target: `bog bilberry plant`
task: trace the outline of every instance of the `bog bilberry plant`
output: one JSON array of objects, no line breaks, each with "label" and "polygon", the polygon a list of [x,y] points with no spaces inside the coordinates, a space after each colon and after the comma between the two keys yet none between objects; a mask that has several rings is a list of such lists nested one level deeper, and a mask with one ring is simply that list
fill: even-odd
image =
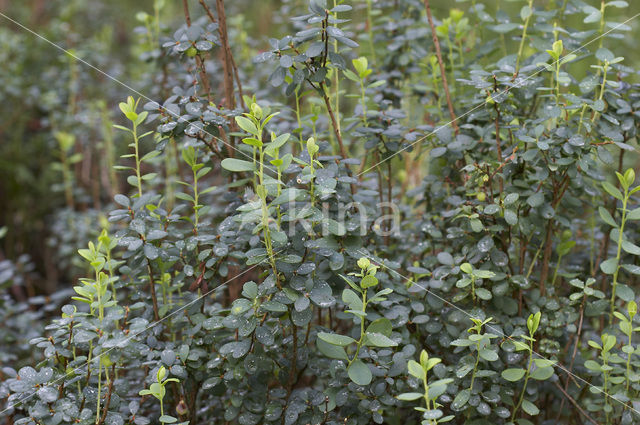
[{"label": "bog bilberry plant", "polygon": [[[636,180],[640,99],[632,3],[623,1],[457,1],[451,4],[426,0],[238,2],[215,0],[153,1],[149,8],[133,2],[88,0],[107,19],[120,8],[122,21],[138,25],[130,39],[120,27],[117,36],[127,53],[115,54],[108,46],[113,25],[87,36],[85,21],[97,15],[72,1],[47,26],[47,36],[78,45],[61,61],[14,29],[0,28],[0,57],[7,66],[0,89],[16,110],[2,110],[16,124],[0,126],[0,190],[10,198],[0,216],[0,422],[15,424],[327,424],[584,424],[629,425],[640,422],[640,357],[637,308],[640,196]],[[85,70],[83,60],[132,85],[115,89]],[[24,75],[24,69],[38,71],[39,79]]]}]

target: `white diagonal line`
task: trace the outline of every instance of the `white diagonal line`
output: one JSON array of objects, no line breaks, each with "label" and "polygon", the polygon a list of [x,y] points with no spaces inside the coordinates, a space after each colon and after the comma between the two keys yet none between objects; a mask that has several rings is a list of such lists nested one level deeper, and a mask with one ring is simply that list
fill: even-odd
[{"label": "white diagonal line", "polygon": [[[375,263],[398,276],[404,280],[420,288],[441,301],[466,315],[470,318],[482,320],[482,319],[474,316],[470,313],[425,287],[387,266],[383,263],[382,259],[377,258]],[[603,390],[587,381],[579,376],[573,373],[557,361],[553,365],[567,374],[593,388],[607,397],[618,402],[619,403],[640,415],[640,411],[635,409],[630,405],[626,404],[612,396]],[[505,334],[500,330],[488,323],[484,325],[504,338],[515,341],[512,337]],[[537,352],[533,351],[534,354],[540,358],[546,360],[551,361]],[[356,251],[365,256],[371,256],[371,254],[365,251]]]},{"label": "white diagonal line", "polygon": [[[453,123],[477,110],[488,103],[488,99],[446,123],[441,125],[431,132],[425,135],[414,142],[408,145],[363,171],[359,173],[356,177],[359,177],[415,145],[423,141],[429,137],[435,134],[442,129],[448,127]],[[608,34],[640,16],[640,13],[639,13],[630,18],[582,45],[568,54],[569,55],[575,53],[603,37]],[[520,88],[524,83],[537,75],[547,68],[541,67],[539,70],[522,80],[502,91],[494,95],[492,98],[497,98],[506,94],[513,88]],[[550,65],[554,65],[563,59],[559,59],[556,61],[551,63]]]},{"label": "white diagonal line", "polygon": [[[59,45],[1,12],[0,13],[1,16],[28,32],[59,50],[68,55],[106,77],[129,90],[139,96],[158,105],[158,108],[177,118],[178,122],[184,122],[193,125],[200,131],[208,135],[232,149],[247,158],[253,160],[253,157],[205,130],[199,123],[192,122],[185,119],[183,117],[164,107],[157,102],[120,80],[81,58],[76,55],[72,52]],[[264,167],[274,172],[277,171],[265,163]]]},{"label": "white diagonal line", "polygon": [[[92,359],[91,362],[98,360],[104,355],[117,348],[124,348],[119,346],[129,341],[144,332],[156,326],[165,320],[173,316],[193,304],[217,290],[225,286],[230,282],[254,269],[271,257],[267,256],[264,259],[238,274],[205,293],[184,305],[178,308],[162,318],[150,324],[142,330],[130,335],[117,345],[101,353]],[[75,374],[89,364],[89,360],[81,365],[70,371],[68,371],[63,375],[53,381],[40,386],[40,388],[29,395],[19,399],[0,412],[0,415],[16,406],[16,405],[28,400],[37,394],[38,390],[42,388],[52,386]],[[274,256],[285,250],[283,249],[273,254]]]}]

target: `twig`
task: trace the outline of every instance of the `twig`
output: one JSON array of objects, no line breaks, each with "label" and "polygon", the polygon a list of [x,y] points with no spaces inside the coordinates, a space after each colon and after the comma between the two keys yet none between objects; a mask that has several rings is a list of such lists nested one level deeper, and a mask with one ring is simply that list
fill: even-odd
[{"label": "twig", "polygon": [[554,384],[563,394],[574,406],[587,420],[595,425],[600,425],[600,424],[590,417],[577,403],[557,382],[554,382]]},{"label": "twig", "polygon": [[[544,244],[544,251],[539,284],[540,294],[545,296],[545,286],[548,275],[549,264],[550,258],[551,260],[552,248],[551,238],[553,231],[553,220],[549,218],[547,226],[547,232]],[[569,175],[566,173],[563,179],[554,189],[560,189],[556,192],[554,192],[554,199],[551,205],[554,211],[557,207],[562,199],[570,183]]]},{"label": "twig", "polygon": [[101,417],[98,423],[100,425],[104,423],[106,419],[111,400],[111,396],[113,392],[114,381],[115,377],[115,362],[111,369],[111,378],[110,378],[107,392],[107,396]]},{"label": "twig", "polygon": [[449,111],[451,119],[451,123],[455,133],[457,136],[459,133],[459,129],[456,121],[457,119],[455,115],[447,82],[447,80],[443,63],[440,46],[430,9],[429,0],[424,0],[424,3],[432,35],[433,42],[436,49],[436,53],[442,78],[443,86],[445,93]]},{"label": "twig", "polygon": [[[230,59],[236,83],[237,83],[239,96],[242,107],[246,110],[246,105],[244,101],[244,97],[242,85],[241,81],[239,77],[238,68],[231,50],[229,50],[228,55]],[[202,6],[206,13],[212,23],[217,23],[217,21],[210,9],[207,5],[204,0],[199,0],[200,5]],[[219,34],[221,32],[220,25],[218,27]]]},{"label": "twig", "polygon": [[152,266],[150,261],[151,260],[147,259],[148,270],[150,283],[150,290],[152,299],[154,314],[155,321],[159,321],[160,318],[155,288],[155,284]]},{"label": "twig", "polygon": [[[495,120],[495,126],[497,155],[499,163],[501,164],[503,163],[500,133],[500,117],[501,117],[497,102],[494,101],[493,104],[496,115]],[[499,187],[501,195],[503,192],[503,181],[502,176],[499,181]],[[494,92],[498,92],[497,84],[497,80],[495,75],[493,76],[494,82]]]},{"label": "twig", "polygon": [[[568,390],[571,375],[570,374],[572,371],[577,353],[577,349],[579,344],[582,331],[584,315],[584,310],[586,299],[586,293],[583,297],[580,308],[580,313],[578,329],[576,336],[575,344],[574,345],[570,363],[568,369],[567,378],[564,387],[564,391]],[[564,399],[561,403],[556,420],[557,423],[559,421],[564,404]]]},{"label": "twig", "polygon": [[[320,85],[320,90],[322,94],[334,131],[334,133],[338,142],[341,156],[345,159],[349,158],[346,151],[339,126],[331,105],[331,102],[326,92],[326,88],[323,81]],[[352,182],[350,186],[352,194],[355,193],[355,186]],[[351,171],[348,165],[346,167],[348,175],[351,176]]]},{"label": "twig", "polygon": [[220,39],[223,49],[223,77],[226,101],[226,105],[228,109],[235,109],[235,101],[233,77],[233,72],[231,68],[231,58],[226,22],[226,17],[223,0],[216,0],[216,8],[218,16],[218,20]]},{"label": "twig", "polygon": [[[200,53],[198,52],[195,57],[198,70],[203,88],[206,92],[207,98],[210,103],[213,101],[211,94],[211,90],[209,81],[204,62]],[[188,0],[183,0],[183,7],[185,16],[185,20],[189,28],[191,25],[191,19],[188,7]]]}]

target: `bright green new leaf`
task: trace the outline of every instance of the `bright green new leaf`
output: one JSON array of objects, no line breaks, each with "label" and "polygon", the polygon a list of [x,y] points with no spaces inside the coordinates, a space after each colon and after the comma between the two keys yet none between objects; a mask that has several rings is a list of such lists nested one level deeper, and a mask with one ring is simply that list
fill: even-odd
[{"label": "bright green new leaf", "polygon": [[518,381],[524,377],[526,371],[524,369],[518,368],[509,368],[502,371],[501,374],[504,379],[508,381],[514,382]]},{"label": "bright green new leaf", "polygon": [[254,163],[247,161],[237,159],[233,158],[226,158],[221,162],[221,166],[225,169],[232,172],[236,172],[255,171],[255,167]]}]

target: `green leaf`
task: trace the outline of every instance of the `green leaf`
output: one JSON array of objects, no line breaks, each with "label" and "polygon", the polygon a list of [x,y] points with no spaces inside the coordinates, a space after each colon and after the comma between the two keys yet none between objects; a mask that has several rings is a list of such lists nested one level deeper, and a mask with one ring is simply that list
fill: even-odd
[{"label": "green leaf", "polygon": [[357,264],[361,269],[366,271],[370,266],[370,264],[371,264],[369,259],[365,257],[362,257],[358,259]]},{"label": "green leaf", "polygon": [[248,137],[250,138],[244,138],[243,137],[242,142],[250,146],[258,147],[259,148],[263,146],[263,142],[255,138]]},{"label": "green leaf", "polygon": [[513,226],[517,224],[518,220],[517,214],[512,210],[508,209],[505,209],[504,214],[505,221],[510,225]]},{"label": "green leaf", "polygon": [[378,80],[368,85],[367,88],[372,89],[370,88],[375,88],[383,85],[386,84],[386,80]]},{"label": "green leaf", "polygon": [[390,288],[384,288],[376,293],[370,300],[372,302],[376,302],[383,301],[385,300],[384,296],[389,294],[393,292],[394,291]]},{"label": "green leaf", "polygon": [[345,287],[342,294],[342,301],[348,305],[351,310],[361,311],[363,307],[362,299],[353,291]]},{"label": "green leaf", "polygon": [[287,307],[283,304],[279,302],[273,300],[270,300],[266,301],[261,304],[261,308],[268,311],[277,312],[285,312],[287,311]]},{"label": "green leaf", "polygon": [[604,111],[606,105],[603,99],[597,99],[593,104],[591,108],[595,111],[597,112],[601,112]]},{"label": "green leaf", "polygon": [[484,227],[481,221],[477,219],[473,218],[475,219],[470,219],[469,223],[473,231],[477,233],[477,232],[481,232],[484,228]]},{"label": "green leaf", "polygon": [[586,23],[594,23],[600,21],[601,17],[601,13],[600,10],[592,6],[587,6],[583,8],[583,11],[588,14],[587,17],[584,18],[583,22]]},{"label": "green leaf", "polygon": [[441,358],[430,358],[423,362],[423,358],[421,354],[421,363],[423,363],[423,368],[427,371],[431,370],[434,366],[441,362]]},{"label": "green leaf", "polygon": [[348,336],[337,334],[332,333],[320,332],[317,337],[330,344],[338,346],[346,346],[353,343],[356,343],[356,340]]},{"label": "green leaf", "polygon": [[157,175],[157,173],[147,173],[149,174],[142,175],[141,178],[142,180],[147,181],[154,179]]},{"label": "green leaf", "polygon": [[534,404],[529,401],[525,399],[523,399],[521,407],[526,413],[532,416],[539,414],[539,409]]},{"label": "green leaf", "polygon": [[343,275],[339,275],[346,283],[356,291],[360,293],[362,292],[361,288],[357,285],[349,278]]},{"label": "green leaf", "polygon": [[456,283],[456,287],[461,288],[463,288],[471,284],[472,283],[472,279],[468,278],[462,278],[464,279],[459,279]]},{"label": "green leaf", "polygon": [[515,382],[518,381],[524,377],[526,371],[524,369],[520,368],[509,368],[504,370],[503,370],[501,374],[504,379],[511,382]]},{"label": "green leaf", "polygon": [[623,264],[622,267],[623,268],[628,272],[632,274],[639,275],[640,275],[640,266],[632,264]]},{"label": "green leaf", "polygon": [[176,198],[187,201],[192,202],[192,203],[196,201],[195,200],[191,195],[180,192],[179,192],[175,194]]},{"label": "green leaf", "polygon": [[307,141],[306,144],[307,150],[311,158],[313,158],[315,154],[319,151],[319,147],[316,143],[314,138],[310,137]]},{"label": "green leaf", "polygon": [[616,258],[611,258],[604,261],[600,264],[600,269],[606,274],[613,275],[617,269],[618,263]]},{"label": "green leaf", "polygon": [[628,7],[629,5],[627,1],[619,0],[614,0],[607,3],[606,3],[605,7],[609,7],[624,8]]},{"label": "green leaf", "polygon": [[627,189],[632,185],[635,180],[635,171],[632,169],[634,168],[630,168],[624,173],[623,177],[624,183],[623,182],[623,186]]},{"label": "green leaf", "polygon": [[[211,171],[211,167],[203,167],[197,171],[197,178],[199,179],[203,177]],[[198,164],[201,165],[203,164]],[[202,191],[201,193],[203,193]]]},{"label": "green leaf", "polygon": [[233,158],[227,158],[221,161],[221,166],[228,171],[234,172],[255,171],[255,166],[253,162],[246,161]]},{"label": "green leaf", "polygon": [[640,207],[639,207],[627,213],[626,218],[628,220],[640,220]]},{"label": "green leaf", "polygon": [[409,374],[421,380],[423,380],[425,376],[425,372],[421,365],[415,361],[413,360],[409,360],[407,364],[407,366]]},{"label": "green leaf", "polygon": [[558,363],[554,360],[550,360],[545,358],[537,358],[533,360],[533,361],[538,368],[544,368],[552,366]]},{"label": "green leaf", "polygon": [[468,263],[464,263],[460,265],[460,270],[465,273],[470,275],[473,271],[473,267]]},{"label": "green leaf", "polygon": [[405,401],[413,401],[423,397],[425,395],[421,393],[411,392],[413,393],[408,393],[398,394],[397,399]]},{"label": "green leaf", "polygon": [[360,359],[356,359],[348,368],[348,375],[353,382],[357,384],[362,386],[367,385],[372,382],[372,374],[368,366]]},{"label": "green leaf", "polygon": [[454,399],[452,403],[452,406],[457,410],[461,408],[467,403],[470,398],[470,391],[468,388],[459,392]]},{"label": "green leaf", "polygon": [[147,161],[158,156],[161,152],[157,150],[153,150],[144,155],[140,160],[141,162],[146,161]]},{"label": "green leaf", "polygon": [[434,400],[444,393],[449,383],[453,382],[453,379],[449,378],[446,379],[438,380],[429,384],[428,389],[428,399]]},{"label": "green leaf", "polygon": [[357,74],[352,71],[348,69],[344,69],[343,73],[348,79],[353,81],[355,82],[359,82],[360,80],[360,79]]},{"label": "green leaf", "polygon": [[541,317],[541,312],[536,312],[538,313],[532,314],[530,315],[527,320],[527,325],[530,335],[534,335],[537,330],[538,329]]},{"label": "green leaf", "polygon": [[494,361],[498,360],[498,355],[496,351],[485,348],[481,348],[479,351],[479,356],[485,360],[493,362]]},{"label": "green leaf", "polygon": [[337,236],[342,236],[346,234],[346,230],[345,226],[341,223],[333,219],[327,219],[323,220],[323,226],[326,226],[326,228],[329,232],[330,233]]},{"label": "green leaf", "polygon": [[560,60],[560,64],[562,65],[566,63],[570,62],[576,59],[578,55],[574,54],[569,54],[565,56]]},{"label": "green leaf", "polygon": [[360,310],[353,310],[349,309],[344,311],[346,312],[345,313],[353,314],[353,315],[357,316],[362,319],[363,319],[367,317],[367,313]]},{"label": "green leaf", "polygon": [[316,345],[321,353],[330,358],[347,361],[349,360],[343,347],[335,345],[330,344],[325,341],[321,339],[317,339]]},{"label": "green leaf", "polygon": [[495,273],[493,271],[476,269],[473,273],[477,278],[486,279],[490,279],[494,277],[495,277]]},{"label": "green leaf", "polygon": [[249,119],[245,117],[239,116],[235,116],[235,120],[239,127],[248,133],[253,134],[251,135],[259,136],[259,131],[254,122]]},{"label": "green leaf", "polygon": [[392,334],[392,324],[390,320],[385,318],[379,318],[372,322],[367,328],[365,333],[376,333],[381,334],[388,337]]},{"label": "green leaf", "polygon": [[360,57],[352,60],[353,65],[356,70],[361,78],[363,78],[366,71],[367,71],[368,67],[368,62],[366,57]]},{"label": "green leaf", "polygon": [[616,296],[624,301],[629,302],[634,300],[635,298],[635,294],[632,288],[624,284],[618,283],[616,289]]},{"label": "green leaf", "polygon": [[177,418],[174,417],[169,415],[162,415],[161,417],[160,415],[159,421],[162,423],[173,423],[177,422]]},{"label": "green leaf", "polygon": [[240,315],[247,311],[252,307],[252,303],[248,300],[244,298],[238,298],[233,302],[231,310],[231,314],[238,315]]},{"label": "green leaf", "polygon": [[592,360],[586,360],[584,364],[585,367],[590,370],[599,372],[601,371],[601,367],[600,364]]},{"label": "green leaf", "polygon": [[608,182],[603,182],[602,185],[603,189],[612,196],[617,199],[621,201],[625,198],[623,196],[622,194],[619,189],[618,189],[614,186]]},{"label": "green leaf", "polygon": [[365,335],[365,345],[369,346],[378,347],[388,347],[397,346],[397,343],[386,336],[380,333],[371,333],[367,332]]},{"label": "green leaf", "polygon": [[553,367],[543,367],[541,368],[534,369],[532,373],[531,371],[530,377],[537,380],[544,380],[548,379],[552,376],[554,372]]},{"label": "green leaf", "polygon": [[514,203],[519,199],[520,195],[517,193],[508,193],[510,194],[506,195],[503,201],[503,204],[506,205],[510,205]]},{"label": "green leaf", "polygon": [[557,250],[558,255],[562,256],[567,255],[576,244],[576,242],[572,240],[568,240],[561,243],[556,247],[556,252]]},{"label": "green leaf", "polygon": [[242,295],[246,297],[251,299],[255,299],[257,297],[258,293],[258,287],[256,283],[252,281],[251,281],[244,283],[243,288]]},{"label": "green leaf", "polygon": [[503,23],[499,24],[490,26],[490,29],[493,31],[504,34],[514,29],[518,28],[519,25],[514,23]]},{"label": "green leaf", "polygon": [[628,253],[633,255],[640,256],[640,247],[628,241],[622,241],[621,246],[624,251]]},{"label": "green leaf", "polygon": [[617,223],[615,221],[611,215],[608,210],[607,210],[601,206],[600,206],[598,210],[600,216],[605,223],[613,227],[618,227]]},{"label": "green leaf", "polygon": [[139,180],[138,180],[137,176],[133,175],[127,177],[127,182],[132,186],[137,187],[138,185]]},{"label": "green leaf", "polygon": [[488,290],[484,288],[476,288],[475,292],[477,297],[481,299],[486,301],[492,299],[492,293]]},{"label": "green leaf", "polygon": [[363,289],[367,289],[367,288],[376,286],[378,284],[378,280],[375,276],[369,275],[367,275],[362,278],[360,285]]},{"label": "green leaf", "polygon": [[599,350],[602,350],[602,346],[600,345],[596,342],[592,340],[589,340],[588,343],[588,345]]},{"label": "green leaf", "polygon": [[556,41],[555,41],[552,46],[552,49],[555,55],[555,58],[558,59],[561,55],[564,49],[563,45],[563,41],[561,39]]},{"label": "green leaf", "polygon": [[276,151],[285,144],[290,137],[290,133],[286,133],[277,137],[270,142],[266,147],[264,151],[268,154],[272,156],[274,156]]},{"label": "green leaf", "polygon": [[166,392],[166,391],[163,385],[159,383],[155,382],[150,385],[150,390],[151,392],[156,398],[161,399],[163,398]]}]

